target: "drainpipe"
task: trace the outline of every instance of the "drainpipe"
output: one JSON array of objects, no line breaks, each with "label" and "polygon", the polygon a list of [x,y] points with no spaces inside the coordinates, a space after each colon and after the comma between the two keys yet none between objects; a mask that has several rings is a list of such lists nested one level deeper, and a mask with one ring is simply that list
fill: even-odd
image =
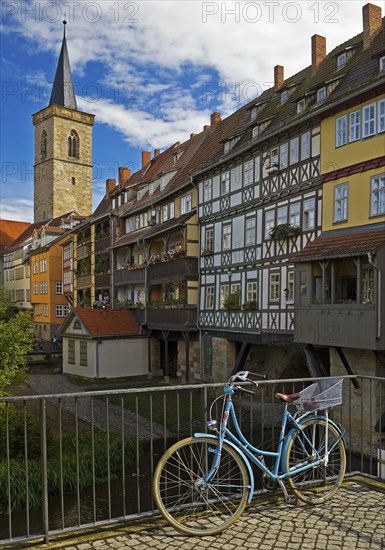
[{"label": "drainpipe", "polygon": [[376,305],[377,327],[377,332],[376,336],[379,340],[381,336],[381,272],[379,267],[373,261],[373,254],[370,252],[368,252],[367,255],[369,263],[377,272],[377,291],[378,299],[374,301]]}]

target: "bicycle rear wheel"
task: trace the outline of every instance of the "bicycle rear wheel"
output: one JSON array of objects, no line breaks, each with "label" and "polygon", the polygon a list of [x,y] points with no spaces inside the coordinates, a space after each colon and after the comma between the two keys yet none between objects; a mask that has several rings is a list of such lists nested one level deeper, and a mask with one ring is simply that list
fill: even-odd
[{"label": "bicycle rear wheel", "polygon": [[286,472],[292,470],[315,460],[312,456],[312,448],[305,436],[310,440],[319,453],[321,459],[325,459],[326,449],[326,433],[327,435],[328,459],[319,465],[288,478],[288,484],[299,499],[309,504],[321,504],[330,498],[339,489],[344,477],[346,466],[346,454],[344,444],[340,434],[335,426],[321,419],[311,419],[301,424],[301,429],[295,432],[289,442],[286,457]]},{"label": "bicycle rear wheel", "polygon": [[195,438],[191,437],[178,442],[168,449],[161,458],[155,470],[153,485],[155,502],[163,517],[176,529],[186,534],[194,536],[214,535],[226,529],[237,520],[244,510],[249,492],[249,477],[247,469],[243,460],[234,449],[224,442],[219,467],[207,484],[203,479],[211,467],[219,441],[208,437],[202,438]]}]

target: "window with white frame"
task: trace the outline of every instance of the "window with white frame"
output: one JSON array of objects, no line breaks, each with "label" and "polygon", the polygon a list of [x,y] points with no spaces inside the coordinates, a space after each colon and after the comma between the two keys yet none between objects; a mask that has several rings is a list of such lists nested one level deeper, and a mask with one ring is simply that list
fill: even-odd
[{"label": "window with white frame", "polygon": [[254,178],[255,182],[259,182],[260,180],[260,156],[256,156],[254,160],[255,171]]},{"label": "window with white frame", "polygon": [[278,273],[270,273],[269,288],[269,296],[270,302],[278,302],[280,297],[280,274]]},{"label": "window with white frame", "polygon": [[169,205],[169,218],[172,219],[175,217],[175,204],[174,202],[170,202]]},{"label": "window with white frame", "polygon": [[380,174],[382,175],[375,176],[371,178],[371,210],[370,212],[371,216],[381,215],[385,215],[385,174]]},{"label": "window with white frame", "polygon": [[40,284],[40,294],[47,294],[48,292],[48,285],[47,281],[41,281]]},{"label": "window with white frame", "polygon": [[180,201],[181,209],[181,213],[182,215],[187,213],[191,211],[192,205],[192,198],[191,194],[189,194],[181,198]]},{"label": "window with white frame", "polygon": [[317,90],[317,102],[319,102],[325,99],[326,97],[326,87],[323,87]]},{"label": "window with white frame", "polygon": [[379,60],[379,68],[380,72],[385,71],[385,56],[382,56]]},{"label": "window with white frame", "polygon": [[258,137],[259,133],[259,126],[255,126],[254,128],[253,126],[252,133],[252,139],[256,139]]},{"label": "window with white frame", "polygon": [[315,225],[315,198],[310,198],[304,201],[303,212],[304,219],[303,220],[304,229],[314,229]]},{"label": "window with white frame", "polygon": [[344,183],[339,185],[335,186],[334,191],[334,222],[337,223],[342,221],[346,221],[348,216],[348,183]]},{"label": "window with white frame", "polygon": [[252,108],[250,112],[250,116],[251,120],[255,120],[255,119],[257,116],[258,111],[256,107]]},{"label": "window with white frame", "polygon": [[26,290],[26,301],[29,302],[30,302],[30,290],[28,287]]},{"label": "window with white frame", "polygon": [[272,168],[274,166],[279,166],[278,162],[279,160],[279,149],[280,148],[276,147],[272,149],[270,153],[270,168]]},{"label": "window with white frame", "polygon": [[344,146],[347,142],[347,118],[345,114],[344,116],[338,117],[336,120],[336,147]]},{"label": "window with white frame", "polygon": [[33,294],[36,295],[39,293],[39,284],[38,282],[34,282],[33,285]]},{"label": "window with white frame", "polygon": [[230,288],[229,284],[222,284],[220,287],[220,308],[223,309],[225,300],[228,298],[230,292]]},{"label": "window with white frame", "polygon": [[47,270],[47,259],[44,259],[40,260],[40,273],[46,272]]},{"label": "window with white frame", "polygon": [[363,130],[362,134],[363,138],[373,136],[376,132],[376,104],[374,103],[369,105],[368,105],[363,108]]},{"label": "window with white frame", "polygon": [[273,228],[275,224],[275,212],[274,210],[270,210],[265,212],[265,236],[266,240],[271,238],[270,232]]},{"label": "window with white frame", "polygon": [[362,272],[362,303],[373,303],[374,299],[374,271],[373,267],[363,267]]},{"label": "window with white frame", "polygon": [[306,101],[305,99],[301,99],[301,100],[297,102],[297,113],[301,113],[305,110],[306,106]]},{"label": "window with white frame", "polygon": [[46,317],[48,317],[49,313],[49,308],[48,304],[44,304],[43,309],[43,315]]},{"label": "window with white frame", "polygon": [[80,365],[83,366],[88,366],[87,347],[87,341],[81,340],[80,343]]},{"label": "window with white frame", "polygon": [[385,99],[383,99],[378,102],[378,124],[377,129],[378,133],[380,133],[385,132]]},{"label": "window with white frame", "polygon": [[288,271],[287,278],[287,286],[285,294],[287,303],[288,302],[293,302],[294,300],[294,271]]},{"label": "window with white frame", "polygon": [[69,339],[68,342],[68,363],[73,364],[75,364],[76,357],[75,354],[75,340],[71,339]]},{"label": "window with white frame", "polygon": [[341,68],[342,67],[346,64],[347,60],[347,54],[348,53],[344,52],[343,53],[337,56],[337,68]]},{"label": "window with white frame", "polygon": [[162,206],[162,221],[164,222],[168,221],[168,205],[166,204]]},{"label": "window with white frame", "polygon": [[361,136],[361,112],[362,111],[358,110],[349,114],[349,141],[351,142],[359,140]]},{"label": "window with white frame", "polygon": [[288,100],[289,94],[288,90],[285,90],[281,92],[280,96],[280,100],[281,104],[285,103]]},{"label": "window with white frame", "polygon": [[222,250],[230,250],[231,248],[231,238],[232,234],[231,225],[229,224],[224,224],[222,230]]},{"label": "window with white frame", "polygon": [[296,227],[300,227],[300,206],[301,206],[299,202],[294,203],[290,204],[289,209],[289,224],[292,226]]},{"label": "window with white frame", "polygon": [[246,301],[249,302],[258,302],[258,286],[256,281],[252,281],[254,282],[248,282],[246,288]]},{"label": "window with white frame", "polygon": [[35,307],[35,314],[36,316],[40,316],[41,314],[41,306],[40,304],[36,304]]},{"label": "window with white frame", "polygon": [[56,317],[65,317],[68,313],[68,306],[64,305],[56,305],[55,310]]},{"label": "window with white frame", "polygon": [[294,164],[298,162],[299,156],[299,138],[297,137],[290,140],[290,164]]},{"label": "window with white frame", "polygon": [[214,309],[214,287],[215,286],[211,285],[206,287],[205,292],[205,309],[211,310]]},{"label": "window with white frame", "polygon": [[203,197],[204,201],[208,201],[211,200],[212,196],[212,184],[211,180],[205,180],[203,183]]},{"label": "window with white frame", "polygon": [[277,225],[287,224],[287,206],[282,206],[277,209]]},{"label": "window with white frame", "polygon": [[213,252],[214,250],[214,228],[206,228],[205,232],[204,247],[204,252]]},{"label": "window with white frame", "polygon": [[286,142],[280,146],[279,156],[280,162],[280,169],[284,169],[288,166],[289,148],[288,150],[289,144]]},{"label": "window with white frame", "polygon": [[255,217],[251,217],[246,219],[245,238],[245,246],[254,246],[256,243],[256,219]]},{"label": "window with white frame", "polygon": [[249,185],[253,183],[254,179],[254,162],[253,160],[249,160],[243,164],[243,184],[245,185]]},{"label": "window with white frame", "polygon": [[35,261],[33,263],[33,273],[36,274],[38,273],[38,263],[39,262]]},{"label": "window with white frame", "polygon": [[311,139],[310,132],[307,132],[301,135],[301,160],[305,160],[309,158],[310,156],[310,149]]},{"label": "window with white frame", "polygon": [[56,294],[62,294],[63,292],[63,283],[61,281],[57,281],[55,284],[55,290]]},{"label": "window with white frame", "polygon": [[230,191],[230,172],[228,171],[221,174],[221,195],[228,194]]}]

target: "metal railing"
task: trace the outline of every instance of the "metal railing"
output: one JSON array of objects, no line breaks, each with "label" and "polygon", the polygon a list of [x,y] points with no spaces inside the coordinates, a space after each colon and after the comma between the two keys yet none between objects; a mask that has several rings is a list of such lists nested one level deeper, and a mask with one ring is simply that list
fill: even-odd
[{"label": "metal railing", "polygon": [[[0,545],[40,538],[47,542],[50,536],[62,533],[156,514],[152,492],[152,474],[161,455],[174,441],[206,429],[208,406],[223,391],[223,383],[154,387],[105,391],[92,391],[64,394],[0,398]],[[381,469],[385,478],[385,414],[385,378],[362,376],[346,377],[344,381],[343,404],[333,409],[333,418],[345,427],[348,461],[347,472],[379,477]],[[260,383],[254,397],[234,397],[243,431],[253,443],[265,448],[273,447],[277,439],[282,406],[274,397],[275,392],[295,393],[315,380],[306,379],[265,381]],[[219,399],[215,413],[219,417],[222,403]],[[264,490],[262,483],[257,490]]]}]

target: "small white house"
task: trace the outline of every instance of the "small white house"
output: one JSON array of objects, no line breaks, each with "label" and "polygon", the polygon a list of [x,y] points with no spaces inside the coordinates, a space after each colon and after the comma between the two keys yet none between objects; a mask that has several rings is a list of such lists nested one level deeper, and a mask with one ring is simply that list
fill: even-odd
[{"label": "small white house", "polygon": [[62,339],[63,363],[63,373],[94,379],[126,377],[148,374],[148,350],[147,335],[141,328],[131,311],[116,309],[103,309],[78,308],[71,310],[58,332]]}]

